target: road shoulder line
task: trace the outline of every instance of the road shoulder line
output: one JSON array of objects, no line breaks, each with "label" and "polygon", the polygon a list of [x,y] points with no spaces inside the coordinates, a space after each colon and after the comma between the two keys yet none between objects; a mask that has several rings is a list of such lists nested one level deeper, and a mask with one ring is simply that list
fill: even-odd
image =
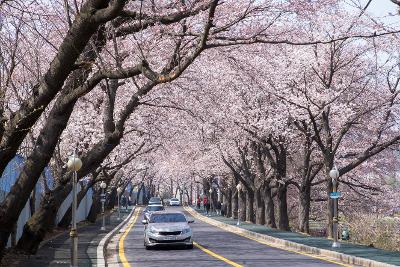
[{"label": "road shoulder line", "polygon": [[105,256],[105,247],[106,249],[108,243],[112,236],[124,226],[129,220],[135,211],[137,207],[133,207],[132,210],[128,216],[116,227],[106,235],[102,238],[97,247],[97,261],[96,266],[99,267],[105,267],[107,266]]},{"label": "road shoulder line", "polygon": [[126,237],[129,233],[135,224],[137,220],[137,219],[140,215],[140,212],[141,208],[138,208],[135,212],[134,216],[130,219],[129,225],[127,226],[119,240],[118,245],[118,253],[120,261],[123,267],[129,267],[131,266],[125,256],[124,247],[124,241]]},{"label": "road shoulder line", "polygon": [[344,266],[348,267],[352,265],[358,265],[368,267],[392,267],[396,265],[393,265],[379,262],[349,255],[333,251],[313,247],[285,240],[254,232],[224,223],[204,216],[200,214],[192,208],[188,207],[183,208],[192,215],[192,216],[217,227],[263,244],[268,246],[303,255]]}]

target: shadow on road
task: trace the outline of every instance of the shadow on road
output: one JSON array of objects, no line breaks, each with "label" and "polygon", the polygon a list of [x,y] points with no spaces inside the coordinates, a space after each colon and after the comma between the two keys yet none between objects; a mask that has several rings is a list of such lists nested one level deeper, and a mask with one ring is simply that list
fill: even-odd
[{"label": "shadow on road", "polygon": [[[187,248],[184,246],[172,246],[174,247],[168,246],[158,246],[156,247],[152,247],[148,249],[152,250],[167,251],[185,250],[193,250],[188,248]],[[193,249],[195,249],[194,247]]]}]

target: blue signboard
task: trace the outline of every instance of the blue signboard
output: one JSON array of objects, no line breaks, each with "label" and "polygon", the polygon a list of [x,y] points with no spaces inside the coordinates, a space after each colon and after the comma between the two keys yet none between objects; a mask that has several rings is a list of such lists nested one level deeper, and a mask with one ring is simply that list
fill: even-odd
[{"label": "blue signboard", "polygon": [[337,199],[335,198],[340,198],[341,196],[341,192],[331,192],[330,194],[330,198]]}]

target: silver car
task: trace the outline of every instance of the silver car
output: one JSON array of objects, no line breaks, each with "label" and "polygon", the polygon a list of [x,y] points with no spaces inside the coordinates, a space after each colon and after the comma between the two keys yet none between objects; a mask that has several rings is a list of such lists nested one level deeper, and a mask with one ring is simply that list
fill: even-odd
[{"label": "silver car", "polygon": [[151,197],[148,203],[148,205],[162,205],[162,201],[160,197]]},{"label": "silver car", "polygon": [[159,211],[151,213],[149,220],[143,220],[142,223],[145,224],[144,239],[144,246],[148,249],[155,246],[162,245],[168,245],[185,246],[186,248],[193,249],[192,232],[189,223],[195,222],[192,220],[187,220],[186,216],[181,212],[176,211],[172,212],[164,211]]},{"label": "silver car", "polygon": [[150,216],[153,212],[165,210],[164,206],[159,204],[152,204],[154,205],[149,205],[145,208],[144,213],[144,218],[145,220],[149,220]]}]

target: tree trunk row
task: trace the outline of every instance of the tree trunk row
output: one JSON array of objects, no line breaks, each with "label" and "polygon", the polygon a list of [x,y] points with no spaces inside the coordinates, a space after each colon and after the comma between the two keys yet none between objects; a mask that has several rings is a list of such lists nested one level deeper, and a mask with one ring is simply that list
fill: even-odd
[{"label": "tree trunk row", "polygon": [[[289,221],[287,199],[287,185],[281,185],[281,187],[277,188],[275,195],[273,195],[272,188],[264,188],[253,191],[250,187],[238,192],[235,187],[226,191],[224,203],[226,210],[225,216],[235,219],[239,217],[240,221],[247,221],[261,225],[265,225],[272,228],[278,228],[282,230],[288,231],[290,230]],[[276,220],[275,211],[275,206],[274,197],[276,197],[276,201],[278,209],[278,221]],[[309,209],[304,211],[308,215]]]}]

